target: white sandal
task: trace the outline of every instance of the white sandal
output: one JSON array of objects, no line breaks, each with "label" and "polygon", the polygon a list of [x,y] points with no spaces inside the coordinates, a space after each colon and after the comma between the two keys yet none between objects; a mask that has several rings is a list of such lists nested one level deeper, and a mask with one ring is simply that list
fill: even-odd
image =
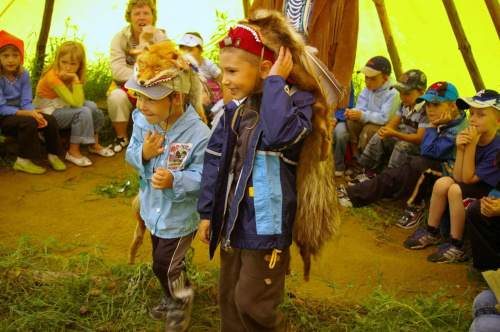
[{"label": "white sandal", "polygon": [[70,155],[68,151],[65,156],[65,160],[66,160],[78,166],[83,167],[87,167],[92,165],[92,163],[87,157],[77,158]]},{"label": "white sandal", "polygon": [[90,153],[99,155],[105,157],[110,157],[114,156],[115,152],[112,150],[108,148],[104,148],[99,150],[94,149],[89,146],[89,151]]}]

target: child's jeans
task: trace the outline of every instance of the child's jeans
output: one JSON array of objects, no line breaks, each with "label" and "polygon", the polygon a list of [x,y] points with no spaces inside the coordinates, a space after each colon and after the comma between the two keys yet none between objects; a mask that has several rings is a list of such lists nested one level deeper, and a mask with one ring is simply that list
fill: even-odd
[{"label": "child's jeans", "polygon": [[499,303],[493,292],[489,289],[484,291],[477,296],[474,301],[473,308],[473,321],[470,328],[469,332],[490,332],[499,331],[500,323],[500,313],[494,306]]},{"label": "child's jeans", "polygon": [[71,128],[70,144],[96,144],[94,136],[101,130],[104,123],[104,116],[101,110],[97,108],[97,105],[91,101],[85,101],[82,107],[77,108],[75,107],[55,109],[52,114],[56,119],[59,127],[61,129]]},{"label": "child's jeans", "polygon": [[338,121],[335,128],[333,132],[333,142],[335,162],[335,168],[337,171],[341,171],[345,169],[345,159],[347,147],[349,139],[349,134],[347,130],[347,126],[345,121]]},{"label": "child's jeans", "polygon": [[221,332],[265,331],[285,331],[285,319],[283,313],[277,308],[284,300],[285,275],[290,255],[289,248],[284,249],[279,255],[279,259],[272,270],[268,266],[273,250],[248,250],[236,248],[225,250],[221,248],[220,253],[221,266],[219,284],[219,301],[221,324]]}]

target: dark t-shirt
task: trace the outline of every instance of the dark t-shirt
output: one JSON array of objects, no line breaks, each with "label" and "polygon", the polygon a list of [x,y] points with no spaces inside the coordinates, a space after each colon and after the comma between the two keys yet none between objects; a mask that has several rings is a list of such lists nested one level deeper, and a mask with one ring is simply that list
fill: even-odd
[{"label": "dark t-shirt", "polygon": [[475,158],[475,173],[480,179],[493,187],[496,187],[500,180],[500,172],[494,164],[497,153],[500,151],[500,135],[496,135],[495,137],[489,144],[482,146],[477,145],[476,149]]}]

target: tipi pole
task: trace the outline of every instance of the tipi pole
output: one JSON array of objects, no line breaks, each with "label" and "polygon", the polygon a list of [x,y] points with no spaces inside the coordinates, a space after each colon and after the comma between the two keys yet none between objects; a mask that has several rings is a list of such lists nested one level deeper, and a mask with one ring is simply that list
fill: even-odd
[{"label": "tipi pole", "polygon": [[489,11],[498,35],[500,39],[500,6],[498,0],[485,0],[486,5]]}]

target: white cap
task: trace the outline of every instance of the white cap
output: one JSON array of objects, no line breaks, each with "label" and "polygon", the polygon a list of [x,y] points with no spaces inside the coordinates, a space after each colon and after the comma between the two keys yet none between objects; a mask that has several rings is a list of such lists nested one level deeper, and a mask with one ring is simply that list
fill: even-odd
[{"label": "white cap", "polygon": [[181,42],[179,42],[179,46],[180,45],[191,47],[194,47],[198,45],[201,47],[203,47],[203,40],[199,37],[196,36],[192,34],[191,34],[188,33],[184,34],[181,40]]}]

